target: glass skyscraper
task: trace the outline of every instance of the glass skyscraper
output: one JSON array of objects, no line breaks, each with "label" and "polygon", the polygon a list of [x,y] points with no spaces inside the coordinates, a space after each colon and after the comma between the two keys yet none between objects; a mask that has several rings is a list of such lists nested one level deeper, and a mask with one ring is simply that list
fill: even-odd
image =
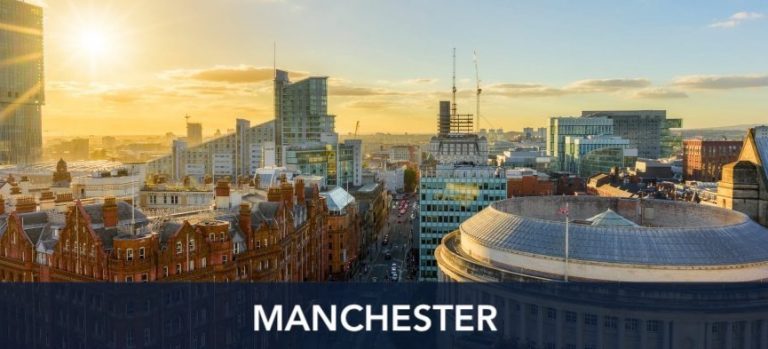
[{"label": "glass skyscraper", "polygon": [[0,73],[0,164],[34,163],[40,159],[42,152],[42,134],[41,107],[44,103],[43,34],[43,23],[42,8],[16,0],[0,0]]}]

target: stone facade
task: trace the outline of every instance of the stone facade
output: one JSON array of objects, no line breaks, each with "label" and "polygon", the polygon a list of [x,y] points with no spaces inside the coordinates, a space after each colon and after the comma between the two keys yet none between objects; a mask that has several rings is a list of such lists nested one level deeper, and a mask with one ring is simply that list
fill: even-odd
[{"label": "stone facade", "polygon": [[722,179],[718,184],[717,202],[718,206],[742,212],[763,226],[768,226],[768,183],[765,160],[768,156],[768,141],[768,127],[764,126],[750,129],[744,142],[738,160],[723,166]]}]

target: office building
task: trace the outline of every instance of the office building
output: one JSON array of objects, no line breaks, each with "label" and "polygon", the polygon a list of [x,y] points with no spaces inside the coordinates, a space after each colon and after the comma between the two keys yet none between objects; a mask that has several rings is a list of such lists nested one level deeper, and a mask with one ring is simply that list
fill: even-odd
[{"label": "office building", "polygon": [[632,145],[638,149],[638,157],[656,159],[663,157],[669,157],[681,151],[682,141],[680,137],[672,134],[669,129],[682,128],[682,119],[668,119],[666,110],[631,110],[627,111],[582,111],[582,117],[589,118],[607,118],[613,120],[613,134],[629,140]]},{"label": "office building", "polygon": [[741,212],[764,226],[768,226],[768,126],[760,126],[749,129],[737,160],[724,166],[722,172],[722,179],[718,182],[717,197],[718,206]]},{"label": "office building", "polygon": [[419,280],[437,280],[437,267],[434,252],[444,235],[456,229],[461,223],[493,202],[507,198],[507,179],[503,169],[488,165],[488,148],[486,138],[470,133],[472,121],[471,116],[457,114],[455,104],[441,100],[437,135],[430,140],[429,151],[430,160],[425,162],[421,169],[419,187]]},{"label": "office building", "polygon": [[187,135],[186,139],[189,146],[195,146],[201,143],[203,138],[202,133],[202,123],[187,123]]},{"label": "office building", "polygon": [[587,136],[614,135],[613,121],[611,119],[598,117],[592,118],[564,117],[551,117],[547,142],[547,155],[551,157],[552,161],[551,165],[553,170],[565,171],[566,167],[567,169],[565,155],[566,153],[565,140],[567,136],[572,136],[576,137]]},{"label": "office building", "polygon": [[564,142],[565,147],[564,158],[564,167],[562,170],[572,173],[584,178],[589,177],[597,173],[606,172],[615,167],[624,168],[632,166],[635,162],[637,158],[637,150],[630,147],[630,142],[620,137],[610,136],[566,136]]},{"label": "office building", "polygon": [[165,174],[177,182],[188,176],[195,178],[200,182],[206,176],[212,176],[218,178],[240,176],[252,176],[258,168],[266,166],[274,159],[274,122],[270,121],[251,127],[249,120],[237,119],[235,132],[218,137],[196,145],[190,145],[188,140],[174,140],[171,154],[147,162],[147,173],[152,174]]},{"label": "office building", "polygon": [[44,83],[43,26],[43,8],[25,2],[13,0],[0,0],[0,66],[0,138],[0,164],[30,164],[40,160],[42,153],[42,132],[41,109],[45,102]]},{"label": "office building", "polygon": [[735,161],[738,157],[742,147],[743,141],[712,140],[692,139],[688,139],[684,141],[683,150],[683,175],[685,180],[712,182],[720,181],[723,165]]},{"label": "office building", "polygon": [[345,187],[362,185],[362,144],[360,140],[347,140],[342,144],[324,144],[316,143],[300,145],[285,146],[285,166],[288,170],[295,171],[302,175],[317,176],[325,177],[325,183],[330,187],[340,186]]}]

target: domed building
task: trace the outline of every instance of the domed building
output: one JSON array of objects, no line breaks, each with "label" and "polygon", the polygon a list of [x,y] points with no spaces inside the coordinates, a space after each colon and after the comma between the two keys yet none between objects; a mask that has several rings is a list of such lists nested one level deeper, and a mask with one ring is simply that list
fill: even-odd
[{"label": "domed building", "polygon": [[[435,253],[438,264],[439,278],[444,281],[490,281],[551,280],[633,282],[739,282],[768,280],[768,230],[742,213],[722,208],[673,201],[629,199],[589,196],[551,197],[515,198],[497,202],[462,223],[459,229],[445,236]],[[568,253],[566,259],[566,228],[568,232]]]}]

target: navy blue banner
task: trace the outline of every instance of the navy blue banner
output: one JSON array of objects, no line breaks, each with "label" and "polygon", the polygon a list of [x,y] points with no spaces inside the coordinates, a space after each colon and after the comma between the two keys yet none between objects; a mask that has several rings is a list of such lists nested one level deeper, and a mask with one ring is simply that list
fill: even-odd
[{"label": "navy blue banner", "polygon": [[149,284],[94,284],[71,283],[67,284],[0,284],[0,342],[3,348],[331,348],[544,348],[768,348],[768,287],[761,284],[594,284],[572,283],[502,283],[497,284],[435,283],[366,284],[362,283],[291,284],[185,283]]}]

